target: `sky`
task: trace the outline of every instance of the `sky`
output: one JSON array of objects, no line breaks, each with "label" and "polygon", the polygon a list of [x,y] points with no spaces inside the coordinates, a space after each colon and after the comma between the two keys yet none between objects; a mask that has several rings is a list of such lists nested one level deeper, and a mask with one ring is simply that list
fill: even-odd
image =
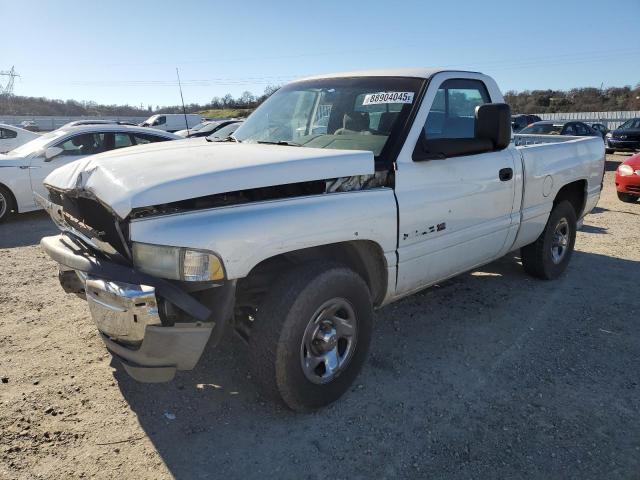
[{"label": "sky", "polygon": [[[494,77],[503,91],[634,85],[640,83],[640,0],[592,0],[428,1],[277,1],[146,1],[0,0],[0,70],[17,69],[14,94],[62,99],[89,100],[100,103],[150,106],[179,104],[180,100],[175,71],[178,67],[186,103],[207,103],[213,96],[239,95],[246,90],[260,95],[268,85],[281,85],[293,79],[315,74],[374,68],[432,66],[481,71]],[[0,77],[3,86],[7,77]]]}]

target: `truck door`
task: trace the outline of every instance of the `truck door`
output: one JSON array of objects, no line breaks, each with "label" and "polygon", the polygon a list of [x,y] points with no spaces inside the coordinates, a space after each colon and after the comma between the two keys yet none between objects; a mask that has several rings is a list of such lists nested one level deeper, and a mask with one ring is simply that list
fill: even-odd
[{"label": "truck door", "polygon": [[[512,220],[514,197],[514,163],[511,148],[500,151],[464,155],[428,161],[414,161],[410,158],[398,162],[396,176],[396,192],[399,210],[398,277],[396,293],[400,295],[424,287],[492,260],[503,250]],[[463,79],[450,78],[435,84],[433,79],[422,108],[430,108],[423,127],[428,139],[474,138],[475,106],[492,102],[485,84],[481,79]],[[417,121],[425,116],[418,114]]]}]

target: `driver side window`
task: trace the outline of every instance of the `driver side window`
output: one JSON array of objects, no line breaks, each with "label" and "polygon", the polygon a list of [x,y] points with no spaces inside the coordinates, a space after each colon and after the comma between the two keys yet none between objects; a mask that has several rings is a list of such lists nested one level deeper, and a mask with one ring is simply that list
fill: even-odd
[{"label": "driver side window", "polygon": [[475,107],[490,102],[489,94],[483,82],[479,80],[467,79],[451,79],[443,82],[436,94],[424,127],[427,139],[456,138],[473,138],[475,133]]},{"label": "driver side window", "polygon": [[96,154],[105,151],[105,134],[86,133],[84,134],[77,135],[59,143],[53,146],[62,148],[64,150],[59,154],[62,156],[83,156]]}]

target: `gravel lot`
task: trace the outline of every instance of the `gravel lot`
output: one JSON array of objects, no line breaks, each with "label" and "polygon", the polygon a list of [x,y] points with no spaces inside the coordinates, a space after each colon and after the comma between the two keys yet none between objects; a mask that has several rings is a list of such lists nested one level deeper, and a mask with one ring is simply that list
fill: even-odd
[{"label": "gravel lot", "polygon": [[94,328],[84,302],[63,292],[57,282],[55,265],[38,249],[39,238],[56,230],[43,213],[23,214],[0,228],[0,478],[339,478],[361,479],[380,478],[640,478],[640,270],[640,204],[628,205],[616,199],[612,173],[624,155],[609,155],[603,197],[579,233],[574,257],[567,274],[556,282],[540,282],[525,276],[516,256],[510,256],[378,311],[370,358],[352,391],[331,407],[311,415],[298,415],[260,399],[250,381],[243,343],[232,335],[216,350],[208,351],[195,371],[180,373],[172,384],[148,385],[134,383],[107,353]]}]

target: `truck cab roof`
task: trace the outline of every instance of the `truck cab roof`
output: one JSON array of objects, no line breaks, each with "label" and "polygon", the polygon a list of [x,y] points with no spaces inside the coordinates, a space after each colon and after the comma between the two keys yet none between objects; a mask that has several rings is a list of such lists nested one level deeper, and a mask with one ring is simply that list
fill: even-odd
[{"label": "truck cab roof", "polygon": [[479,72],[451,69],[434,67],[416,67],[412,68],[402,68],[380,69],[341,72],[305,77],[296,81],[304,81],[329,78],[360,77],[374,77],[378,76],[383,77],[408,77],[428,79],[437,74],[443,72],[457,72],[478,74]]}]

